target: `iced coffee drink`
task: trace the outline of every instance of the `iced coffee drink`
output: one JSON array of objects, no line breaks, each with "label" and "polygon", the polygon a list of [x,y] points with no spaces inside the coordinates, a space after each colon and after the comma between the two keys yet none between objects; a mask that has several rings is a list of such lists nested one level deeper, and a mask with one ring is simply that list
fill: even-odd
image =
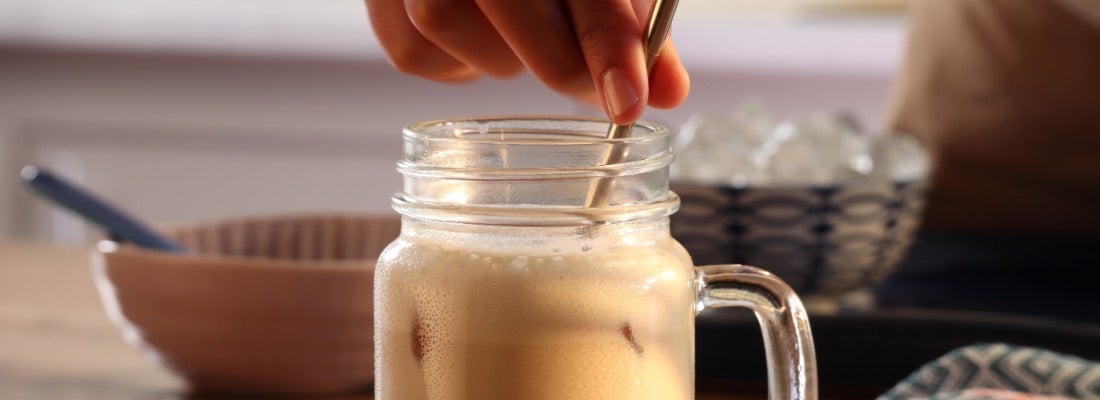
[{"label": "iced coffee drink", "polygon": [[378,400],[438,400],[449,399],[494,400],[693,399],[693,303],[692,268],[686,253],[664,234],[640,232],[632,237],[633,241],[563,238],[532,243],[521,235],[508,238],[451,234],[422,237],[401,245],[400,259],[386,259],[379,264],[376,311],[376,342],[383,351],[376,362]]},{"label": "iced coffee drink", "polygon": [[[721,307],[751,307],[764,325],[772,399],[785,400],[816,400],[815,364],[806,313],[790,288],[774,276],[754,267],[728,265],[693,267],[686,251],[669,235],[669,216],[679,208],[679,198],[668,190],[668,166],[673,157],[666,128],[638,122],[628,138],[606,139],[607,121],[564,118],[506,117],[423,122],[404,129],[404,156],[397,166],[404,183],[391,204],[403,216],[401,236],[380,255],[375,275],[375,400],[686,400],[694,398],[694,319],[698,309]],[[601,188],[598,202],[592,202],[592,188]]]}]

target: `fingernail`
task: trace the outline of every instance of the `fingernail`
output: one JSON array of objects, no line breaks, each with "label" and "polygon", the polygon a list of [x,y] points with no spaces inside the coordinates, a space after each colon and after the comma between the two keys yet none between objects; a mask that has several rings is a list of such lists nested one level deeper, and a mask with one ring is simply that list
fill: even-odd
[{"label": "fingernail", "polygon": [[639,100],[639,96],[635,87],[627,75],[623,70],[616,68],[609,68],[603,76],[603,86],[604,100],[607,105],[609,115],[615,118],[634,108]]}]

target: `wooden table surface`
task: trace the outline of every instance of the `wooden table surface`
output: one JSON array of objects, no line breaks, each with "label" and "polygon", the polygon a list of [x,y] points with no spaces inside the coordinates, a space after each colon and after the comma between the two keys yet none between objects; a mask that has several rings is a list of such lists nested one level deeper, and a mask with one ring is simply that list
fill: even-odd
[{"label": "wooden table surface", "polygon": [[[127,345],[105,315],[92,282],[88,265],[88,249],[28,243],[0,243],[0,400],[81,400],[85,399],[122,400],[207,400],[217,397],[188,395],[183,382],[166,371],[144,360],[137,351]],[[735,396],[719,393],[698,393],[699,400],[747,399],[756,397]],[[342,400],[371,400],[371,395],[346,396]]]}]

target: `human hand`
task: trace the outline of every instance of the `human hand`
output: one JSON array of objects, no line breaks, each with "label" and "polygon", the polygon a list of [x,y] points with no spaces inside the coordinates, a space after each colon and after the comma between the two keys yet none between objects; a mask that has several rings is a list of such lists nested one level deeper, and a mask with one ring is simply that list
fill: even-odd
[{"label": "human hand", "polygon": [[528,69],[548,87],[590,105],[601,106],[612,121],[618,124],[632,123],[639,118],[647,104],[659,108],[672,108],[683,102],[689,90],[689,78],[671,41],[664,45],[648,77],[643,53],[645,28],[654,0],[365,0],[373,28],[391,63],[402,72],[442,82],[462,82],[476,79],[482,75],[507,78]]}]

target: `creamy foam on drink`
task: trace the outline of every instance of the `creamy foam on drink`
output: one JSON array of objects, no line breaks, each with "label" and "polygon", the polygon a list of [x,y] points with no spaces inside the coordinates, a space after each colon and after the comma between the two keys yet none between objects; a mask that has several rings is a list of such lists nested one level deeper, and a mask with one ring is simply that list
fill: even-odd
[{"label": "creamy foam on drink", "polygon": [[693,399],[693,343],[694,293],[691,264],[686,252],[672,241],[657,236],[639,238],[646,243],[600,246],[598,241],[565,240],[520,246],[441,240],[397,241],[399,259],[380,260],[376,291],[377,395],[379,400],[520,400]]}]

